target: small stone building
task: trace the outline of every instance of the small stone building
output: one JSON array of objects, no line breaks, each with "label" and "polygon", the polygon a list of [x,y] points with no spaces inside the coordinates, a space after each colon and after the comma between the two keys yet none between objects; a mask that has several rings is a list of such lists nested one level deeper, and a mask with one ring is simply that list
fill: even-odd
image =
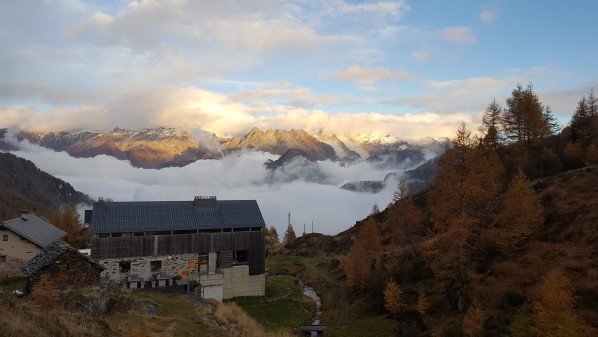
[{"label": "small stone building", "polygon": [[240,296],[260,296],[265,294],[265,223],[256,200],[218,200],[214,197],[197,197],[193,200],[183,201],[121,202],[101,201],[94,203],[92,211],[87,211],[86,220],[90,225],[92,232],[91,257],[104,267],[103,278],[110,282],[133,288],[168,286],[177,283],[199,282],[202,297],[219,300]]},{"label": "small stone building", "polygon": [[63,241],[58,241],[45,248],[37,255],[23,265],[22,269],[27,278],[28,290],[44,277],[70,287],[87,286],[99,285],[100,281],[100,275],[104,268],[90,258],[80,253],[75,249]]},{"label": "small stone building", "polygon": [[23,211],[20,217],[0,223],[0,268],[3,263],[11,263],[16,262],[20,265],[33,258],[50,245],[62,239],[66,236],[66,232],[54,226],[45,218]]}]

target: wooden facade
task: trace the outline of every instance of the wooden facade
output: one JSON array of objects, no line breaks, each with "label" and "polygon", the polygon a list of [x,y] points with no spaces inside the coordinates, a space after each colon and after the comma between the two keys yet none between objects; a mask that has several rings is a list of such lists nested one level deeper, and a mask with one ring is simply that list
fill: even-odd
[{"label": "wooden facade", "polygon": [[[196,253],[205,254],[212,252],[219,252],[228,256],[234,251],[248,250],[249,275],[257,275],[265,273],[265,234],[263,230],[257,231],[245,231],[185,234],[155,235],[122,237],[92,238],[91,255],[94,260],[175,255]],[[222,261],[227,261],[232,261],[232,258],[223,258]]]}]

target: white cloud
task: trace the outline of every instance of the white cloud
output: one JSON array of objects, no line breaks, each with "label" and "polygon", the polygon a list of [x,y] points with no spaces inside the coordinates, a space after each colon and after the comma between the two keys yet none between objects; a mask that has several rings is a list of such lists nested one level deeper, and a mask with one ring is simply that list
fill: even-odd
[{"label": "white cloud", "polygon": [[441,30],[443,39],[452,42],[466,44],[471,44],[477,42],[477,39],[469,27],[463,26],[458,26],[456,27],[447,27]]},{"label": "white cloud", "polygon": [[356,65],[353,65],[338,72],[334,76],[335,79],[350,81],[360,84],[369,84],[381,81],[400,81],[420,78],[417,74],[401,70],[393,71],[383,67],[369,68]]},{"label": "white cloud", "polygon": [[429,53],[423,50],[416,50],[411,53],[411,57],[414,59],[419,60],[425,60],[429,58]]},{"label": "white cloud", "polygon": [[497,17],[497,13],[495,11],[485,10],[486,11],[482,11],[479,15],[480,20],[487,23],[490,22],[491,22]]},{"label": "white cloud", "polygon": [[215,195],[220,199],[253,199],[257,200],[268,226],[275,226],[281,234],[286,226],[286,215],[290,210],[296,232],[302,232],[302,224],[314,222],[316,231],[328,234],[335,234],[352,226],[357,221],[368,215],[374,202],[383,207],[390,202],[396,182],[391,184],[379,194],[363,194],[347,191],[336,186],[345,182],[366,179],[383,179],[387,172],[378,170],[365,162],[355,165],[345,167],[333,162],[322,162],[322,171],[331,178],[327,184],[312,183],[300,180],[282,184],[272,183],[268,180],[269,173],[262,164],[274,155],[257,152],[245,153],[227,156],[222,160],[202,160],[181,168],[167,168],[159,170],[133,168],[128,163],[106,156],[99,156],[92,158],[74,158],[63,152],[56,152],[23,142],[22,149],[13,153],[35,163],[39,168],[72,184],[76,189],[88,194],[92,197],[110,197],[117,201],[150,200],[191,200],[196,195]]}]

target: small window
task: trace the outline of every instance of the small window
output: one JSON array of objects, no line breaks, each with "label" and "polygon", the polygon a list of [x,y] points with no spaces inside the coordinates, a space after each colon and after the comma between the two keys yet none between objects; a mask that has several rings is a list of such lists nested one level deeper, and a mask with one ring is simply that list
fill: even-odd
[{"label": "small window", "polygon": [[119,269],[121,273],[126,273],[130,272],[131,268],[131,262],[129,261],[122,261],[120,262],[119,263]]},{"label": "small window", "polygon": [[2,237],[2,241],[8,241],[8,235],[3,235]]},{"label": "small window", "polygon": [[0,255],[0,263],[6,262],[6,255]]},{"label": "small window", "polygon": [[108,233],[102,233],[98,234],[98,237],[101,238],[109,238],[110,236],[110,234]]},{"label": "small window", "polygon": [[162,268],[162,261],[158,260],[156,261],[150,261],[151,272],[160,272]]},{"label": "small window", "polygon": [[246,264],[248,263],[248,259],[249,251],[247,250],[241,250],[237,251],[234,251],[233,256],[233,264],[236,265]]}]

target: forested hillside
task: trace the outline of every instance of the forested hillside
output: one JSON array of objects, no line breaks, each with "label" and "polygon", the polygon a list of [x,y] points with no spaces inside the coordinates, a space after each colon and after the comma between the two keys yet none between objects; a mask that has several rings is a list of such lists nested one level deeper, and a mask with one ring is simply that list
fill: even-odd
[{"label": "forested hillside", "polygon": [[488,104],[480,134],[475,136],[464,124],[458,129],[452,145],[440,159],[432,188],[411,196],[405,184],[398,186],[394,201],[382,212],[375,212],[352,229],[333,239],[340,244],[351,238],[350,249],[340,258],[353,304],[361,307],[357,312],[373,315],[386,314],[397,321],[396,335],[401,336],[587,336],[598,334],[598,313],[595,306],[598,301],[598,228],[598,166],[598,102],[592,92],[580,101],[570,125],[559,131],[549,108],[543,105],[532,87],[517,86],[503,108],[495,100]]}]

